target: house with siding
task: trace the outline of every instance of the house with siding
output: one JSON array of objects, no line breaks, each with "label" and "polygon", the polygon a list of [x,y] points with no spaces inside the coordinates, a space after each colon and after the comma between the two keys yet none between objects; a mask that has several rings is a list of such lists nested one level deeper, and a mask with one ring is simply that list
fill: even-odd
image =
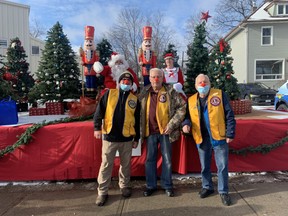
[{"label": "house with siding", "polygon": [[239,83],[261,82],[274,89],[277,89],[288,80],[288,0],[267,0],[259,8],[255,8],[251,15],[225,36],[225,40],[230,44],[232,50],[231,55],[234,59],[233,64],[233,68],[235,72],[234,76],[237,78]]},{"label": "house with siding", "polygon": [[23,46],[27,56],[28,56],[27,61],[29,64],[29,70],[33,75],[37,71],[40,59],[41,59],[41,50],[44,49],[45,42],[36,38],[32,37],[29,32],[29,18],[30,6],[25,5],[11,2],[3,0],[0,1],[0,55],[6,55],[7,49],[10,44],[10,40],[16,37],[19,38]]}]

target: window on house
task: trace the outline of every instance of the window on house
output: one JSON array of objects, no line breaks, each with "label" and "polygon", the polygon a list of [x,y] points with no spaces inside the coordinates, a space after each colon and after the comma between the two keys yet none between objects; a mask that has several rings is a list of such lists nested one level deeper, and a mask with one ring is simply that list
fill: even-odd
[{"label": "window on house", "polygon": [[281,80],[284,76],[284,62],[286,61],[280,59],[277,60],[256,60],[256,80]]},{"label": "window on house", "polygon": [[39,55],[39,46],[32,46],[32,55]]},{"label": "window on house", "polygon": [[273,37],[273,28],[271,27],[262,27],[262,41],[261,39],[262,43],[260,44],[265,45],[270,45],[274,44],[272,43],[273,39],[272,41]]},{"label": "window on house", "polygon": [[279,4],[277,8],[278,8],[277,12],[279,12],[276,14],[281,15],[288,15],[288,4]]},{"label": "window on house", "polygon": [[0,39],[0,48],[8,48],[8,41],[4,39]]}]

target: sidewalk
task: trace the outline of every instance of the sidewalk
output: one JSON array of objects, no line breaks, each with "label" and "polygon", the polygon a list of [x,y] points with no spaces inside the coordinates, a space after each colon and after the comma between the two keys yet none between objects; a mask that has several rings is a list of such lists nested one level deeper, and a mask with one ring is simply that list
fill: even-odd
[{"label": "sidewalk", "polygon": [[0,216],[51,216],[69,216],[73,215],[86,216],[102,216],[107,215],[114,216],[118,215],[127,216],[140,216],[168,215],[186,216],[195,215],[204,216],[208,215],[219,216],[247,216],[251,215],[274,216],[282,216],[287,215],[288,193],[288,180],[259,183],[249,183],[244,179],[240,180],[236,183],[230,183],[230,193],[232,200],[232,205],[228,207],[223,205],[217,192],[203,200],[198,197],[198,191],[202,188],[198,180],[193,179],[188,181],[173,180],[175,188],[175,197],[167,197],[163,190],[160,189],[150,197],[144,197],[142,194],[145,182],[142,180],[132,180],[133,193],[131,198],[127,199],[122,198],[116,180],[112,181],[111,189],[109,191],[109,198],[105,206],[99,207],[95,205],[96,193],[97,184],[93,181],[79,182],[43,184],[31,186],[13,186],[9,185],[0,187]]}]

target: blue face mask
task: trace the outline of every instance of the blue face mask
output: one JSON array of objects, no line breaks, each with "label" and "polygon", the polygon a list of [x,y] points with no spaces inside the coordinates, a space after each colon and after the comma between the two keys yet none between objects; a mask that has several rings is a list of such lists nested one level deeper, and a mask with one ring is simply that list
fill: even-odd
[{"label": "blue face mask", "polygon": [[122,84],[121,82],[120,87],[123,91],[129,91],[131,89],[131,85]]},{"label": "blue face mask", "polygon": [[209,90],[210,90],[210,86],[208,85],[204,86],[206,87],[198,86],[197,90],[199,93],[200,94],[204,95],[208,94]]}]

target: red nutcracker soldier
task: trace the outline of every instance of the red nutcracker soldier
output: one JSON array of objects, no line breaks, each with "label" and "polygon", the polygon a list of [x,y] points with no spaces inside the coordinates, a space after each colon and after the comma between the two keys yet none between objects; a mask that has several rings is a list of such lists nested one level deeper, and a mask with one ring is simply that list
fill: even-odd
[{"label": "red nutcracker soldier", "polygon": [[99,61],[99,56],[96,51],[94,40],[94,27],[92,26],[85,26],[85,32],[84,51],[81,46],[80,51],[81,63],[84,67],[84,73],[86,80],[86,90],[89,91],[96,91],[97,86],[96,85],[96,74],[94,70],[93,71],[93,66],[94,62]]},{"label": "red nutcracker soldier", "polygon": [[151,43],[152,35],[152,27],[148,26],[144,26],[142,30],[143,32],[143,40],[141,48],[139,49],[138,56],[139,65],[141,66],[143,79],[144,83],[144,86],[150,84],[149,77],[149,70],[156,67],[156,58],[157,58],[156,54],[152,49],[152,41]]}]

